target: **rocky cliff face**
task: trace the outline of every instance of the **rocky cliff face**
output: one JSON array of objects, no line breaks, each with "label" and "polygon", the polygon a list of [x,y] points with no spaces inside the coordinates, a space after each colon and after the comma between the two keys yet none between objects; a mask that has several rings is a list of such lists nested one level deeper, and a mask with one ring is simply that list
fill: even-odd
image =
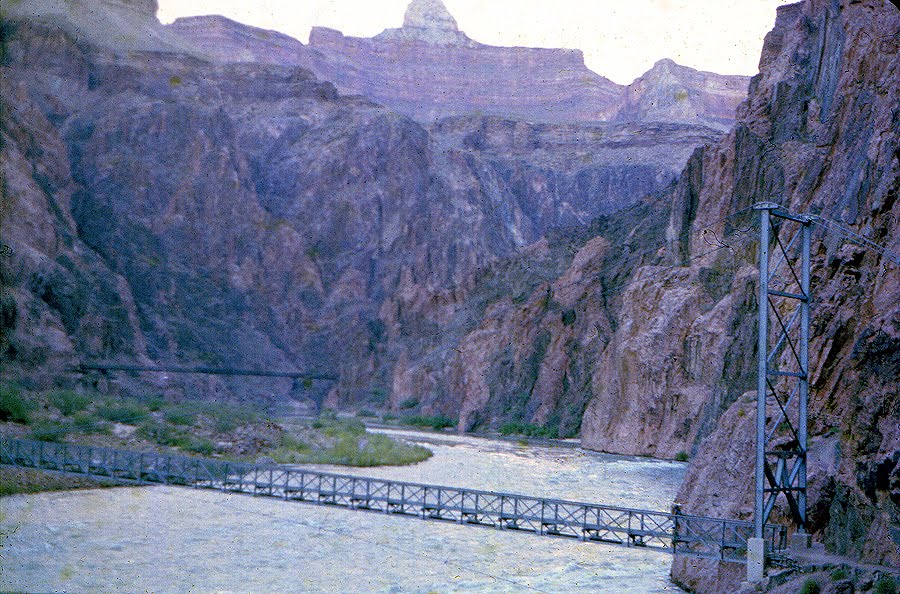
[{"label": "rocky cliff face", "polygon": [[[743,392],[754,388],[755,247],[749,214],[733,216],[760,199],[775,200],[794,212],[816,212],[897,253],[898,133],[898,10],[888,2],[833,2],[814,0],[780,9],[776,27],[767,38],[759,74],[751,83],[749,101],[740,113],[737,126],[725,139],[694,154],[674,191],[663,261],[682,266],[638,269],[631,278],[615,320],[618,327],[601,355],[581,433],[585,446],[628,453],[669,454],[679,449],[697,454],[679,498],[689,512],[748,518],[752,511],[753,410]],[[811,521],[815,536],[833,550],[876,563],[897,566],[900,528],[900,437],[898,433],[900,308],[897,265],[891,258],[819,226],[814,236],[811,428],[813,443],[810,459]],[[735,586],[716,580],[729,578],[724,568],[679,558],[672,572],[680,582],[700,591],[719,591]]]},{"label": "rocky cliff face", "polygon": [[662,121],[701,124],[728,131],[734,121],[736,107],[746,99],[749,77],[739,76],[728,76],[699,71],[679,65],[671,60],[665,59],[659,61],[646,73],[627,86],[624,103],[615,116],[616,120],[637,121]]},{"label": "rocky cliff face", "polygon": [[167,28],[218,60],[297,64],[310,69],[320,78],[333,82],[342,94],[360,94],[427,124],[449,116],[487,115],[539,123],[608,122],[665,122],[727,130],[733,121],[736,107],[744,100],[749,77],[698,72],[665,59],[628,87],[618,85],[586,68],[580,50],[491,47],[472,40],[459,30],[455,20],[440,0],[414,1],[409,5],[402,28],[389,29],[371,39],[347,37],[335,30],[313,27],[308,46],[280,35],[248,27],[217,17],[196,17],[179,19]]},{"label": "rocky cliff face", "polygon": [[[3,241],[13,249],[7,269],[21,271],[3,282],[11,288],[3,309],[11,320],[5,373],[26,377],[44,362],[23,352],[26,345],[60,328],[59,364],[42,368],[60,374],[77,359],[145,360],[218,365],[315,368],[340,372],[342,380],[332,402],[380,405],[394,381],[393,362],[427,341],[431,326],[408,326],[413,304],[427,313],[460,302],[476,271],[555,230],[622,209],[671,182],[694,145],[716,139],[716,131],[660,124],[646,127],[647,138],[634,138],[638,128],[627,124],[600,124],[590,127],[519,123],[487,116],[449,119],[428,128],[361,98],[340,98],[332,86],[295,67],[269,64],[204,62],[186,54],[147,52],[118,53],[41,21],[6,20],[3,98],[24,97],[3,121],[13,139],[2,149],[9,180],[19,179],[27,191],[4,193]],[[30,252],[52,270],[68,267],[76,277],[90,267],[71,257],[64,261],[28,231],[19,211],[29,211],[49,225],[57,217],[82,255],[115,280],[97,307],[123,306],[118,318],[83,306],[90,282],[77,283],[21,261]],[[265,396],[286,392],[302,398],[298,386],[210,381],[178,386],[176,391]],[[121,320],[129,328],[103,331],[111,337],[101,349],[72,340],[87,318]],[[37,326],[24,322],[33,306],[47,311]],[[56,149],[39,151],[32,127]],[[49,186],[40,172],[47,169],[60,179]],[[48,153],[58,166],[42,164]],[[86,327],[84,340],[98,342]]]},{"label": "rocky cliff face", "polygon": [[[809,2],[780,9],[776,27],[766,40],[760,75],[753,80],[749,101],[736,130],[703,164],[702,182],[690,192],[698,198],[692,230],[708,225],[713,203],[722,211],[732,211],[755,193],[773,197],[793,211],[818,213],[899,254],[900,226],[896,214],[900,172],[898,90],[900,11],[888,2]],[[810,455],[811,523],[815,537],[837,552],[895,567],[900,563],[900,396],[897,379],[900,375],[900,273],[896,259],[819,226],[813,240],[813,318],[810,357],[811,378],[810,427],[813,438]],[[739,400],[729,408],[712,437],[705,442],[679,496],[694,511],[748,516],[753,506],[748,481],[727,469],[750,467],[753,449],[725,445],[733,436],[752,435],[753,414],[747,414],[747,403]],[[711,590],[717,568],[692,571],[684,560],[675,566],[675,575],[694,587]],[[691,250],[699,248],[700,237],[693,233]]]}]

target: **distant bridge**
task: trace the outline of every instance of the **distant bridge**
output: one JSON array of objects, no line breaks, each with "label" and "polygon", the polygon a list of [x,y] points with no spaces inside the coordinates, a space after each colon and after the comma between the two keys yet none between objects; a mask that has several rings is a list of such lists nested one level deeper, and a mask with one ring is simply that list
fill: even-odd
[{"label": "distant bridge", "polygon": [[[747,539],[753,536],[754,523],[739,521],[494,492],[351,476],[276,465],[239,463],[185,456],[9,438],[0,434],[0,464],[105,478],[132,484],[162,484],[246,494],[465,524],[529,532],[540,535],[574,538],[583,541],[649,548],[668,552],[741,563],[746,561]],[[787,534],[783,526],[766,525],[766,536],[772,551],[783,551]]]},{"label": "distant bridge", "polygon": [[164,373],[234,376],[267,377],[279,377],[308,380],[318,380],[334,382],[339,379],[336,375],[324,373],[294,370],[263,370],[224,368],[172,366],[152,366],[126,365],[110,363],[81,363],[75,368],[76,372],[84,374],[89,372],[96,371],[104,374],[114,371],[137,373],[151,372]]}]

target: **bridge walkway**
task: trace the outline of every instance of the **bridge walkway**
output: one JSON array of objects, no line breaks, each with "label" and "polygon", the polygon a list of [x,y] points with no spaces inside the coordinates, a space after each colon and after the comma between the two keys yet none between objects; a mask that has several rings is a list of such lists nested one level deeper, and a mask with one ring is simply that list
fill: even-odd
[{"label": "bridge walkway", "polygon": [[[753,536],[753,524],[749,522],[506,493],[351,476],[272,464],[251,464],[169,454],[10,438],[0,435],[0,464],[111,479],[134,484],[163,484],[238,493],[434,520],[528,532],[539,535],[574,538],[584,541],[654,549],[668,552],[742,563],[746,561],[747,539]],[[785,527],[766,525],[766,536],[772,553],[783,551],[786,543]]]}]

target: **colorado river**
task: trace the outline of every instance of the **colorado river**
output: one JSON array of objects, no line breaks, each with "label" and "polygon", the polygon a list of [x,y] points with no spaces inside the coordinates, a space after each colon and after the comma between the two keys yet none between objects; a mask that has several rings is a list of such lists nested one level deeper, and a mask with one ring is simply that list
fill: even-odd
[{"label": "colorado river", "polygon": [[[217,492],[158,486],[16,496],[0,499],[0,556],[0,590],[45,591],[266,592],[677,592],[668,578],[670,556],[664,553],[467,526]],[[522,446],[512,442],[460,436],[391,431],[393,435],[426,445],[436,453],[430,460],[412,467],[355,469],[327,467],[342,473],[663,510],[667,510],[684,476],[686,464],[602,455],[568,447]]]}]

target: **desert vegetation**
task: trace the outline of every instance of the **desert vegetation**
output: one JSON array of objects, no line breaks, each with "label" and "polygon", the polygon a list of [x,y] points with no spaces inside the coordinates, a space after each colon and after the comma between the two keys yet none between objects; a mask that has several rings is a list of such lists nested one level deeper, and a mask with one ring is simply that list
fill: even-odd
[{"label": "desert vegetation", "polygon": [[[280,463],[327,464],[358,466],[403,465],[416,463],[431,457],[431,450],[366,431],[365,425],[357,419],[343,418],[328,410],[311,423],[294,424],[290,428],[248,406],[223,402],[174,402],[158,396],[143,398],[126,398],[73,390],[30,391],[12,382],[0,383],[0,427],[8,435],[52,442],[68,442],[134,449],[149,449],[201,456],[246,461],[270,458]],[[0,495],[81,486],[97,486],[91,482],[76,485],[50,477],[15,475],[5,469],[0,477]]]}]

